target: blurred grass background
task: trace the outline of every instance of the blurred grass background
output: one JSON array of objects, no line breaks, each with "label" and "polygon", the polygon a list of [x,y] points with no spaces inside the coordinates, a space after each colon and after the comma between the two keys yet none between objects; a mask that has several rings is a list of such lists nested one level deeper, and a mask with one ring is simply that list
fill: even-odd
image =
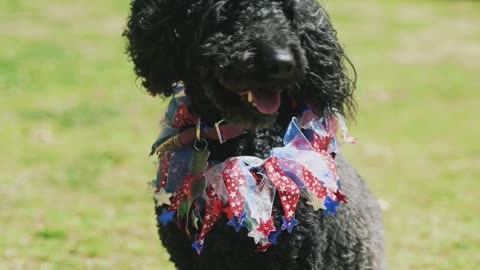
[{"label": "blurred grass background", "polygon": [[[106,0],[60,1],[0,0],[0,269],[173,269],[157,238],[152,202],[146,184],[154,173],[153,161],[147,158],[149,147],[157,132],[156,125],[163,103],[143,93],[124,54],[124,40],[120,37],[128,11],[128,1]],[[326,2],[340,37],[359,72],[357,97],[360,112],[350,131],[361,141],[358,145],[345,147],[344,151],[386,207],[385,218],[390,269],[476,269],[480,263],[479,177],[480,169],[479,117],[480,85],[480,3],[472,1],[441,1],[427,2],[338,0]]]}]

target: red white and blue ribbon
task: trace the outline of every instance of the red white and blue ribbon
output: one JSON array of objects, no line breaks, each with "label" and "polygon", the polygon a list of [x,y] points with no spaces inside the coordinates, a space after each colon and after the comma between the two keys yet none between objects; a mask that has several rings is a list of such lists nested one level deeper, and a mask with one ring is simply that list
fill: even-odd
[{"label": "red white and blue ribbon", "polygon": [[[205,238],[224,213],[228,218],[228,223],[235,231],[246,230],[258,246],[258,251],[266,251],[270,245],[277,243],[277,238],[282,231],[292,232],[299,222],[294,218],[302,191],[308,194],[308,203],[316,210],[322,210],[324,214],[335,214],[340,202],[347,202],[338,185],[340,179],[332,155],[337,152],[336,132],[340,129],[343,133],[344,141],[354,143],[355,139],[349,136],[343,118],[336,116],[318,117],[307,109],[299,118],[293,117],[284,137],[284,146],[273,149],[269,157],[264,160],[256,157],[244,156],[233,157],[209,167],[199,175],[189,175],[193,152],[191,144],[174,151],[159,153],[159,165],[155,184],[155,199],[159,205],[165,205],[157,220],[164,225],[176,220],[177,224],[187,227],[191,215],[202,224],[191,246],[200,254],[205,244]],[[180,86],[175,89],[176,94],[169,106],[163,125],[162,133],[157,140],[157,145],[180,133],[179,129],[196,123],[197,119],[188,112],[188,100],[183,92],[183,88]],[[273,201],[277,193],[283,209],[282,223],[280,229],[274,226],[272,214]],[[205,190],[198,196],[192,196],[192,187],[196,181],[205,181]]]}]

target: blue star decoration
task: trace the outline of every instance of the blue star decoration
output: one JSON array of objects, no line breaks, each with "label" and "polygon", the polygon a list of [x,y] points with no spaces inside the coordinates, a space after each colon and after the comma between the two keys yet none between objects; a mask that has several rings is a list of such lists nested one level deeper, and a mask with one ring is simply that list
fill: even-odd
[{"label": "blue star decoration", "polygon": [[204,245],[203,246],[203,241],[199,241],[198,239],[198,235],[195,236],[196,241],[193,242],[192,247],[193,248],[195,249],[198,255],[200,255],[203,249]]},{"label": "blue star decoration", "polygon": [[326,208],[323,212],[324,216],[330,214],[336,214],[336,209],[339,205],[339,203],[338,201],[334,201],[329,197],[327,197],[324,204]]},{"label": "blue star decoration", "polygon": [[293,217],[291,221],[287,220],[285,216],[282,217],[283,223],[281,227],[281,230],[287,230],[290,234],[293,230],[293,228],[299,224],[298,220],[297,220],[294,218]]},{"label": "blue star decoration", "polygon": [[246,215],[244,212],[240,217],[236,217],[234,216],[231,220],[227,222],[227,225],[234,227],[235,231],[238,232],[239,232],[241,228],[245,227],[248,225],[244,222],[245,220]]},{"label": "blue star decoration", "polygon": [[165,207],[164,209],[163,207],[162,212],[157,218],[158,222],[162,223],[163,226],[165,226],[169,224],[169,223],[173,221],[176,211],[168,211]]},{"label": "blue star decoration", "polygon": [[276,230],[278,231],[271,232],[268,237],[268,241],[272,244],[275,245],[279,242],[277,242],[277,237],[281,234],[281,230]]}]

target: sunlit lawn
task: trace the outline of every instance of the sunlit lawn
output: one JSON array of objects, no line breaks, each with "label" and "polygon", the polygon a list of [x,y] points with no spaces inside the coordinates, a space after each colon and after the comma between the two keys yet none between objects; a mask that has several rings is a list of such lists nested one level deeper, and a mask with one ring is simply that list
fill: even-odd
[{"label": "sunlit lawn", "polygon": [[[156,134],[156,125],[163,103],[142,93],[124,54],[124,41],[120,36],[128,10],[128,1],[108,0],[61,1],[57,0],[31,1],[24,0],[10,1],[0,1],[0,269],[173,269],[157,238],[151,198],[146,186],[154,172],[153,160],[147,158],[149,146]],[[478,198],[480,190],[480,127],[478,123],[480,94],[480,16],[480,4],[473,1],[440,1],[429,3],[343,0],[329,2],[329,9],[344,44],[359,72],[357,99],[360,107],[357,119],[350,131],[359,138],[360,144],[346,147],[344,151],[387,207],[385,214],[390,269],[476,269],[480,263],[480,228]]]}]

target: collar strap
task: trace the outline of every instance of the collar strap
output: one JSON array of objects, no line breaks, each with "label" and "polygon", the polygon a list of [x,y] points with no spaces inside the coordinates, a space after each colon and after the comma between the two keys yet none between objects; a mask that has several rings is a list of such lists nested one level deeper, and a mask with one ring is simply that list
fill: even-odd
[{"label": "collar strap", "polygon": [[[239,136],[245,133],[246,131],[245,129],[237,125],[230,124],[220,125],[221,121],[215,124],[215,127],[209,128],[205,128],[200,131],[200,137],[206,139],[217,140],[221,143]],[[185,130],[176,135],[162,143],[155,148],[155,152],[159,153],[169,151],[173,151],[192,143],[197,139],[197,127],[193,127]]]},{"label": "collar strap", "polygon": [[[220,125],[216,122],[215,127],[209,128],[205,128],[200,131],[200,137],[206,139],[217,140],[221,143],[239,136],[245,133],[246,131],[245,129],[237,125],[231,124]],[[196,128],[190,128],[182,132],[177,135],[180,145],[187,145],[193,142],[197,138],[196,132]]]}]

